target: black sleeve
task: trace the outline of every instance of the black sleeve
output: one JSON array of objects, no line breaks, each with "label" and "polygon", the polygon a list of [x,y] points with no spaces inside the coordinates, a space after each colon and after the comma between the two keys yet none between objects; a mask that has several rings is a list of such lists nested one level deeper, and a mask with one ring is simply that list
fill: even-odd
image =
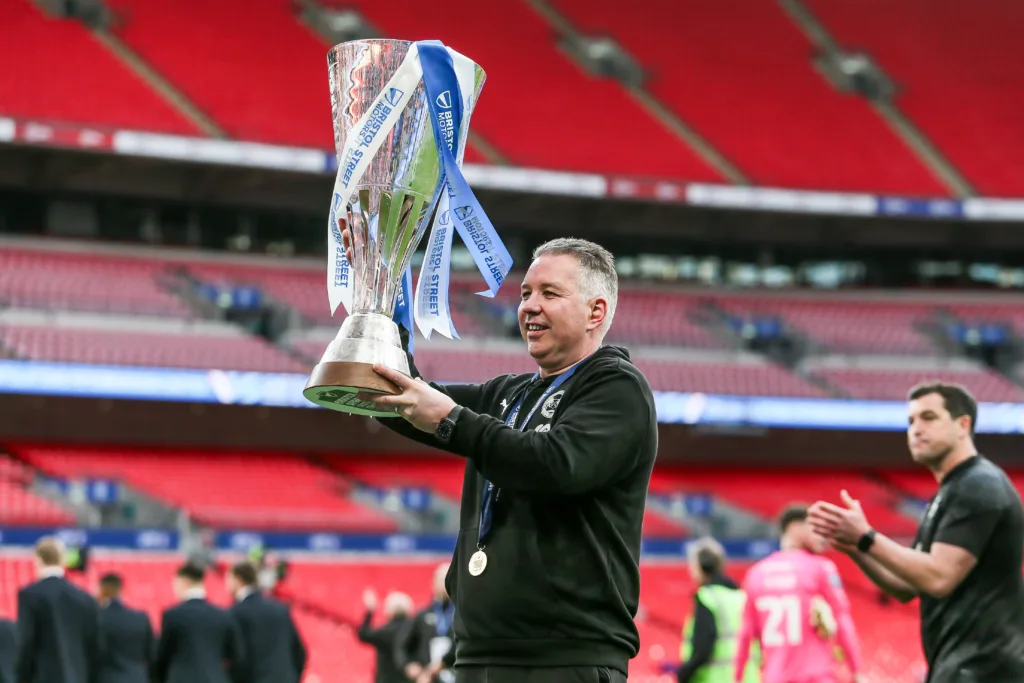
[{"label": "black sleeve", "polygon": [[308,653],[305,645],[295,623],[290,611],[289,612],[289,621],[291,632],[291,650],[296,666],[297,680],[301,680],[307,663]]},{"label": "black sleeve", "polygon": [[154,661],[155,661],[157,648],[155,636],[149,616],[145,615],[146,634],[145,659],[147,666],[151,668]]},{"label": "black sleeve", "polygon": [[694,600],[694,621],[691,645],[691,656],[682,666],[678,673],[678,683],[688,683],[698,670],[710,660],[717,637],[717,629],[713,613],[695,595]]},{"label": "black sleeve", "polygon": [[17,664],[16,677],[19,682],[25,682],[34,680],[35,672],[35,662],[33,656],[35,648],[36,634],[36,623],[29,594],[23,590],[18,592],[18,635],[19,651]]},{"label": "black sleeve", "polygon": [[626,372],[610,372],[589,379],[575,388],[571,401],[549,432],[521,431],[508,427],[501,420],[466,409],[460,413],[448,450],[470,459],[486,478],[501,488],[538,493],[580,495],[615,481],[634,467],[653,418],[647,395],[636,377]]},{"label": "black sleeve", "polygon": [[164,612],[161,619],[161,625],[156,657],[152,669],[152,678],[158,683],[163,683],[166,679],[171,660],[174,654],[174,640],[173,627],[170,621],[168,612]]},{"label": "black sleeve", "polygon": [[944,543],[963,548],[977,558],[982,554],[1003,514],[1004,508],[998,498],[986,498],[983,490],[966,495],[959,495],[950,501],[950,505],[944,511],[938,527],[933,537],[933,543]]},{"label": "black sleeve", "polygon": [[416,661],[414,654],[418,644],[417,626],[420,618],[418,616],[406,621],[397,632],[393,645],[394,653],[394,660],[397,668],[402,672],[408,664]]},{"label": "black sleeve", "polygon": [[363,620],[357,632],[358,639],[362,642],[373,645],[379,646],[386,644],[386,631],[384,628],[374,629],[371,626],[373,615],[372,611],[367,610]]},{"label": "black sleeve", "polygon": [[89,633],[87,637],[86,655],[88,659],[88,665],[89,669],[87,679],[92,683],[99,683],[106,649],[105,639],[100,626],[100,613],[98,604],[89,596],[88,601],[88,621]]}]

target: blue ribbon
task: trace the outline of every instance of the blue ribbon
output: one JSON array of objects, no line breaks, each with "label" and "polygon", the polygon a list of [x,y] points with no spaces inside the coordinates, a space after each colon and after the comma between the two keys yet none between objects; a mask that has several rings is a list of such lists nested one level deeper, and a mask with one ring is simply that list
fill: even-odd
[{"label": "blue ribbon", "polygon": [[407,351],[414,354],[414,345],[415,329],[413,325],[413,295],[412,272],[411,267],[408,267],[403,276],[401,285],[397,294],[396,304],[393,319],[397,323],[405,327],[408,332],[408,346]]},{"label": "blue ribbon", "polygon": [[[417,45],[433,128],[447,193],[451,221],[470,251],[478,268],[489,288],[480,294],[493,299],[512,266],[511,257],[462,174],[456,155],[460,139],[464,102],[451,55],[440,41],[419,41]],[[439,269],[437,286],[448,292],[450,271],[447,263]],[[447,297],[443,298],[445,309],[439,313],[447,317],[449,328],[453,329]]]},{"label": "blue ribbon", "polygon": [[[540,377],[539,372],[535,374],[523,390],[515,403],[511,408],[505,421],[505,425],[524,432],[535,413],[556,390],[571,378],[574,373],[585,363],[589,357],[584,359],[558,376],[547,388],[523,420],[516,426],[517,418],[523,402],[529,392],[529,387]],[[485,479],[478,539],[478,547],[482,548],[490,534],[493,526],[493,511],[494,505],[500,493],[500,489]]]}]

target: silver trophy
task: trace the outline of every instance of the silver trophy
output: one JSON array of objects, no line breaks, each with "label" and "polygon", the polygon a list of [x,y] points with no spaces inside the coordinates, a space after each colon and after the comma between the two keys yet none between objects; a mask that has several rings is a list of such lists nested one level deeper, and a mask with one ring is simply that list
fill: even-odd
[{"label": "silver trophy", "polygon": [[[408,375],[410,370],[393,317],[403,277],[422,238],[443,189],[441,167],[425,90],[421,80],[413,91],[398,120],[370,161],[348,207],[340,207],[335,218],[347,221],[353,241],[349,276],[353,279],[353,298],[348,317],[312,372],[303,393],[308,400],[323,407],[356,414],[394,417],[394,413],[377,411],[371,403],[357,400],[356,393],[399,393],[398,387],[373,371],[372,364],[381,364]],[[336,147],[340,157],[349,136],[399,68],[413,43],[395,40],[364,40],[342,43],[328,52],[332,109]],[[484,71],[475,64],[475,91],[468,96],[467,120],[481,92],[485,78]],[[457,136],[456,157],[461,160],[466,135]]]}]

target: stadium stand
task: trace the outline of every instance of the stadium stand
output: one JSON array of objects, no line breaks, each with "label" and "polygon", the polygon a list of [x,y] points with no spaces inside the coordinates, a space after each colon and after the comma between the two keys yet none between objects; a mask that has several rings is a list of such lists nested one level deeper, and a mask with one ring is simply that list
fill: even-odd
[{"label": "stadium stand", "polygon": [[839,388],[852,398],[902,401],[906,399],[907,388],[923,381],[934,380],[964,384],[969,387],[978,400],[997,402],[1019,402],[1024,400],[1024,391],[1000,375],[984,369],[958,370],[941,369],[924,371],[910,371],[887,368],[882,369],[868,368],[817,368],[806,366],[814,375]]},{"label": "stadium stand", "polygon": [[[709,3],[682,3],[666,0],[638,3],[625,13],[616,0],[559,0],[553,3],[580,29],[589,34],[614,36],[649,69],[646,86],[758,184],[815,189],[871,190],[932,196],[944,195],[944,189],[863,99],[838,93],[813,67],[814,47],[777,4],[751,0],[732,0]],[[822,163],[824,159],[842,159],[844,163]]]},{"label": "stadium stand", "polygon": [[390,35],[410,39],[435,38],[471,57],[486,70],[490,85],[485,85],[479,109],[473,113],[472,125],[513,163],[529,167],[670,177],[707,181],[721,180],[714,171],[633,101],[618,83],[589,75],[570,61],[557,47],[552,37],[553,31],[526,4],[508,1],[481,3],[470,0],[452,0],[447,9],[461,19],[455,26],[440,13],[424,13],[414,0],[397,0],[387,5],[364,0],[343,4],[358,9],[367,19]]},{"label": "stadium stand", "polygon": [[244,12],[228,0],[183,0],[173,3],[126,0],[116,0],[108,4],[120,14],[115,33],[234,138],[334,149],[325,49],[307,28],[298,23],[291,12],[291,3],[281,0],[264,0],[247,4]]},{"label": "stadium stand", "polygon": [[899,498],[884,486],[867,478],[862,472],[818,469],[814,470],[785,469],[781,470],[761,470],[746,468],[740,471],[713,469],[658,467],[653,474],[650,489],[652,493],[668,494],[681,492],[710,493],[719,501],[740,509],[746,509],[767,520],[774,520],[786,505],[795,501],[834,500],[838,491],[844,488],[861,501],[867,515],[882,532],[898,536],[913,535],[918,521],[898,511]]},{"label": "stadium stand", "polygon": [[129,128],[199,136],[200,131],[124,65],[117,57],[92,36],[80,21],[48,19],[32,0],[7,0],[3,7],[4,40],[0,42],[0,63],[19,66],[8,70],[0,81],[0,113],[35,120],[65,121],[107,128]]},{"label": "stadium stand", "polygon": [[1024,80],[1024,67],[1018,58],[1019,37],[1024,29],[1024,7],[1011,0],[989,1],[969,10],[957,3],[936,4],[925,0],[870,0],[854,3],[839,3],[826,0],[806,0],[811,9],[843,45],[868,51],[900,86],[895,102],[967,177],[981,195],[1010,197],[1024,195],[1024,180],[1018,170],[1024,161],[1024,132],[1019,124],[1018,112],[1024,108],[1024,94],[1014,85]]},{"label": "stadium stand", "polygon": [[714,301],[731,316],[741,321],[763,316],[781,319],[792,330],[807,337],[820,349],[839,354],[932,355],[936,350],[914,326],[934,315],[934,304],[889,302],[883,299],[869,301],[854,301],[847,299],[829,299],[827,295],[812,297],[792,297],[783,295],[752,297],[716,297]]},{"label": "stadium stand", "polygon": [[307,368],[270,343],[229,328],[225,335],[80,328],[76,327],[5,325],[0,326],[0,347],[6,347],[16,358],[97,364],[139,365],[154,367],[179,367],[209,369],[279,372],[308,372]]},{"label": "stadium stand", "polygon": [[397,528],[395,521],[388,515],[357,503],[347,496],[351,487],[350,483],[293,455],[281,454],[233,454],[202,452],[176,452],[172,454],[137,450],[117,451],[96,451],[54,448],[19,448],[16,453],[43,472],[66,478],[113,477],[164,503],[185,509],[196,521],[228,528],[276,528],[309,530],[328,529],[332,530],[391,531]]},{"label": "stadium stand", "polygon": [[8,306],[57,310],[75,310],[119,314],[139,314],[185,318],[190,317],[192,312],[188,305],[161,286],[160,278],[167,273],[168,263],[154,259],[135,257],[121,257],[110,254],[0,247],[0,303]]},{"label": "stadium stand", "polygon": [[75,516],[58,504],[34,492],[30,488],[35,476],[34,472],[23,464],[4,455],[0,455],[0,524],[16,526],[49,526],[70,525],[76,522]]}]

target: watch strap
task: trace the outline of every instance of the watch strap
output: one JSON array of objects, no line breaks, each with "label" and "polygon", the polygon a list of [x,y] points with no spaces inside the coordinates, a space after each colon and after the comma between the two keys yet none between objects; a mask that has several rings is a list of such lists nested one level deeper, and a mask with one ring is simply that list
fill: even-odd
[{"label": "watch strap", "polygon": [[857,543],[857,550],[865,553],[869,551],[873,544],[876,536],[876,532],[874,529],[870,529],[861,536]]}]

